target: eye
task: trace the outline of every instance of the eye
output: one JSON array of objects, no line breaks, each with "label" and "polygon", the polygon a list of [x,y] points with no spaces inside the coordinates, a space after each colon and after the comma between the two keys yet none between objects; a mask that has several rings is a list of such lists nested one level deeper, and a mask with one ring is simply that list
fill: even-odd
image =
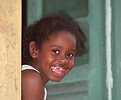
[{"label": "eye", "polygon": [[72,59],[75,57],[75,53],[67,53],[67,58]]},{"label": "eye", "polygon": [[56,55],[60,53],[61,52],[57,49],[53,49],[52,52],[55,56]]}]

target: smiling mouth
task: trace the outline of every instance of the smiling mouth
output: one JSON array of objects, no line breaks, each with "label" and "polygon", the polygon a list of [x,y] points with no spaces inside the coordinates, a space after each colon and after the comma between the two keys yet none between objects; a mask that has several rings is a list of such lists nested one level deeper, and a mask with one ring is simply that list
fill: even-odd
[{"label": "smiling mouth", "polygon": [[68,70],[60,66],[51,66],[51,70],[54,76],[61,77],[63,77],[68,71]]}]

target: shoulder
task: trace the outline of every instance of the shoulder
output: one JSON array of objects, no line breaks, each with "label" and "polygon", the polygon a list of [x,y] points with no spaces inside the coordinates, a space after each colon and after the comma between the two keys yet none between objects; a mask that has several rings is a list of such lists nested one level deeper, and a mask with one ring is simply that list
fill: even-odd
[{"label": "shoulder", "polygon": [[22,85],[26,84],[24,85],[28,84],[26,85],[32,85],[38,87],[36,86],[43,87],[44,87],[42,79],[40,74],[35,71],[31,70],[26,70],[22,72],[22,83],[25,83]]},{"label": "shoulder", "polygon": [[[24,98],[28,98],[23,100],[28,100],[26,99],[32,100],[29,98],[34,98],[32,99],[38,98],[41,99],[39,98],[43,97],[44,93],[44,87],[42,79],[40,75],[40,74],[35,71],[31,70],[26,70],[22,72],[22,95]],[[37,99],[35,99],[37,100],[39,100]]]},{"label": "shoulder", "polygon": [[22,80],[28,80],[41,81],[41,77],[39,73],[33,70],[26,70],[22,71]]}]

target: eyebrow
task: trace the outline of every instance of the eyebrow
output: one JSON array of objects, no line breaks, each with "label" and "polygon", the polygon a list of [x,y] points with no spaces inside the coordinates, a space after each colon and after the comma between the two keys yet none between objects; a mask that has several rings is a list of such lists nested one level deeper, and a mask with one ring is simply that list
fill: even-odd
[{"label": "eyebrow", "polygon": [[[62,49],[62,47],[58,45],[54,44],[49,46],[52,47],[56,47]],[[76,51],[75,49],[69,49],[69,51],[77,52]]]},{"label": "eyebrow", "polygon": [[62,49],[62,47],[58,45],[54,44],[52,45],[50,45],[50,47],[54,47]]}]

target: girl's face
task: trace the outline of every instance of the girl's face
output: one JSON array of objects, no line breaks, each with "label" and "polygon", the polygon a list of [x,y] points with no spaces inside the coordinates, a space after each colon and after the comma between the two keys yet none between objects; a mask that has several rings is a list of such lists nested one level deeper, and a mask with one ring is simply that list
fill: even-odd
[{"label": "girl's face", "polygon": [[74,60],[76,48],[76,39],[71,33],[63,31],[59,32],[57,33],[59,34],[51,36],[49,39],[49,40],[44,41],[44,42],[41,47],[41,49],[38,49],[37,61],[36,61],[35,65],[39,67],[38,68],[41,74],[43,79],[44,79],[44,81],[50,80],[55,81],[60,81],[72,68],[74,64]]}]

